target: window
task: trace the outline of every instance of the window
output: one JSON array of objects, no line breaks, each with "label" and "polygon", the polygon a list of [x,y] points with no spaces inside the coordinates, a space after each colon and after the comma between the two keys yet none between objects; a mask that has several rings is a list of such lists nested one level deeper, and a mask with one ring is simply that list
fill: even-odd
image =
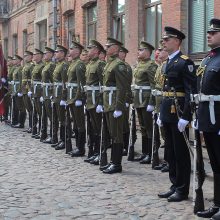
[{"label": "window", "polygon": [[39,33],[38,31],[39,41],[39,49],[43,51],[47,42],[47,21],[46,20],[39,23],[38,22],[38,27]]},{"label": "window", "polygon": [[12,46],[13,54],[17,54],[18,50],[18,39],[17,34],[14,34],[13,36],[13,40],[12,44],[13,43],[12,45],[13,47]]},{"label": "window", "polygon": [[67,16],[67,23],[68,37],[67,35],[68,45],[70,46],[73,39],[74,39],[75,35],[75,18],[74,14],[71,14]]},{"label": "window", "polygon": [[146,41],[153,45],[153,46],[157,47],[162,34],[162,8],[161,1],[155,0],[147,0],[145,6],[145,35]]},{"label": "window", "polygon": [[208,51],[208,49],[206,37],[207,30],[209,26],[209,22],[214,16],[214,0],[191,0],[190,3],[190,31],[190,42],[189,49],[191,53],[195,53]]},{"label": "window", "polygon": [[90,39],[96,39],[96,30],[97,14],[97,6],[95,5],[93,6],[88,8],[87,11],[87,39],[89,43]]},{"label": "window", "polygon": [[113,37],[117,39],[123,43],[124,43],[125,39],[125,0],[113,0],[112,3],[112,16],[113,20],[112,27],[112,33]]},{"label": "window", "polygon": [[8,38],[5,38],[4,41],[4,56],[7,57],[8,57]]},{"label": "window", "polygon": [[28,39],[27,30],[24,30],[23,33],[23,52],[27,49],[28,43]]}]

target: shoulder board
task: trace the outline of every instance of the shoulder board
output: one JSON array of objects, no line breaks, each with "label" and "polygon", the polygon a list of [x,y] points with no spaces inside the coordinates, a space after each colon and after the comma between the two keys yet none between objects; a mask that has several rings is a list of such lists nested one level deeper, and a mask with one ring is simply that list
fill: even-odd
[{"label": "shoulder board", "polygon": [[181,55],[180,57],[185,60],[189,59],[189,57],[185,55]]}]

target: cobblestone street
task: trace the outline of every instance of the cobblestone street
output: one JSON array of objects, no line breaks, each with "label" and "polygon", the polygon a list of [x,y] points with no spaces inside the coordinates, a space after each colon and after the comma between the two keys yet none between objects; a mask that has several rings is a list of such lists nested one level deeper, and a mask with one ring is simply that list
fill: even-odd
[{"label": "cobblestone street", "polygon": [[[56,151],[47,144],[43,144],[32,138],[21,130],[11,128],[3,123],[0,126],[0,220],[21,220],[25,219],[42,220],[63,220],[76,219],[82,220],[99,219],[136,220],[141,219],[152,220],[156,219],[171,220],[177,219],[182,220],[200,219],[193,214],[192,197],[192,190],[191,188],[189,200],[179,203],[169,203],[164,199],[159,199],[157,195],[160,192],[167,191],[169,187],[168,173],[162,173],[159,171],[153,171],[150,165],[141,165],[136,162],[128,162],[126,157],[123,158],[123,172],[120,174],[108,175],[102,174],[96,166],[85,163],[82,158],[72,158],[63,151]],[[212,180],[210,167],[206,154],[206,169],[208,176],[203,187],[206,207],[208,206],[212,197]],[[135,143],[139,149],[139,143]]]}]

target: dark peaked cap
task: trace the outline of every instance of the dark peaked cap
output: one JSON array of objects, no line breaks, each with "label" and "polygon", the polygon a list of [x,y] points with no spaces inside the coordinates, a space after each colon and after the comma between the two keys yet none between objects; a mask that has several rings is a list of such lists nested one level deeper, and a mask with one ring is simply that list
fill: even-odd
[{"label": "dark peaked cap", "polygon": [[102,51],[104,49],[100,42],[97,41],[92,39],[91,41],[90,39],[90,42],[88,46],[86,47],[89,48],[96,47],[100,50]]},{"label": "dark peaked cap", "polygon": [[148,49],[152,51],[155,49],[152,45],[145,41],[141,41],[139,45],[139,49]]},{"label": "dark peaked cap", "polygon": [[214,18],[210,20],[210,27],[208,31],[207,32],[207,33],[212,32],[220,32],[220,19],[219,19]]},{"label": "dark peaked cap", "polygon": [[109,37],[107,39],[106,45],[105,43],[106,46],[117,45],[122,46],[123,44],[119,41],[113,38]]},{"label": "dark peaked cap", "polygon": [[15,56],[14,54],[13,60],[20,59],[18,60],[22,60],[24,59],[20,56],[16,54]]},{"label": "dark peaked cap", "polygon": [[82,50],[83,48],[84,50],[84,46],[79,43],[80,42],[72,41],[72,43],[70,47],[71,49],[74,48],[78,48]]},{"label": "dark peaked cap", "polygon": [[35,53],[34,51],[33,55],[40,54],[44,55],[42,54],[44,53],[40,50],[36,48],[35,49]]},{"label": "dark peaked cap", "polygon": [[125,48],[126,47],[121,46],[120,51],[126,53],[130,52]]},{"label": "dark peaked cap", "polygon": [[54,50],[53,49],[49,47],[45,47],[44,53],[50,52],[53,53],[56,51]]},{"label": "dark peaked cap", "polygon": [[178,30],[172,27],[166,26],[164,29],[163,37],[162,37],[163,39],[173,37],[177,38],[181,40],[185,39],[185,34]]},{"label": "dark peaked cap", "polygon": [[30,51],[26,50],[24,53],[24,56],[31,55],[32,55],[34,54]]}]

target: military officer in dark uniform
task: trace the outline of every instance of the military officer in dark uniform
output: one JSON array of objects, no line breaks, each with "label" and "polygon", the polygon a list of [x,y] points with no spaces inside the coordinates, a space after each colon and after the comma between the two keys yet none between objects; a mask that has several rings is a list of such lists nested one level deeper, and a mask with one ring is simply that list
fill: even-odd
[{"label": "military officer in dark uniform", "polygon": [[[123,156],[126,156],[128,152],[129,138],[129,131],[130,133],[129,124],[129,106],[132,102],[132,95],[131,88],[126,94],[126,108],[124,116],[124,126],[123,139],[124,145]],[[125,61],[128,52],[129,52],[126,48],[122,46],[120,49],[119,54],[119,59],[120,59],[124,62],[125,62],[127,69],[127,73],[129,76],[129,82],[128,82],[131,86],[133,76],[132,73],[132,69],[130,65]]]},{"label": "military officer in dark uniform", "polygon": [[90,40],[90,42],[88,46],[88,51],[89,49],[88,55],[90,59],[90,61],[87,66],[86,71],[86,86],[85,84],[84,89],[86,92],[86,109],[88,112],[91,124],[91,128],[90,133],[91,131],[89,146],[90,157],[88,156],[89,157],[83,161],[88,162],[95,164],[98,164],[99,160],[99,158],[95,159],[99,154],[100,150],[101,128],[102,114],[96,112],[96,107],[101,104],[102,104],[102,97],[100,92],[103,81],[103,71],[105,64],[105,62],[104,62],[99,59],[99,55],[100,53],[103,49],[103,47],[98,41],[94,40]]},{"label": "military officer in dark uniform", "polygon": [[19,55],[15,55],[13,59],[14,59],[15,70],[13,72],[13,84],[12,82],[13,90],[13,94],[15,98],[15,110],[17,107],[18,113],[18,124],[12,126],[15,128],[24,128],[25,121],[26,117],[26,111],[24,105],[23,99],[23,95],[21,91],[22,75],[22,69],[21,62],[23,59]]},{"label": "military officer in dark uniform", "polygon": [[163,125],[165,133],[165,139],[168,149],[169,175],[172,184],[168,192],[157,194],[161,198],[167,198],[169,202],[177,202],[188,199],[190,180],[190,175],[191,169],[189,149],[188,148],[182,132],[184,132],[187,125],[191,119],[190,98],[190,94],[196,86],[196,79],[194,63],[186,56],[182,54],[179,49],[185,36],[182,32],[172,27],[165,27],[165,31],[163,35],[163,46],[169,55],[165,69],[165,75],[163,89],[163,97],[160,109],[160,116],[157,121],[161,126],[161,120]]},{"label": "military officer in dark uniform", "polygon": [[199,94],[198,99],[199,103],[198,110],[198,127],[200,131],[203,131],[204,140],[206,145],[211,165],[214,175],[214,205],[207,210],[197,213],[198,217],[210,218],[213,220],[220,220],[220,19],[215,19],[215,18],[210,21],[210,27],[207,33],[207,39],[208,45],[211,49],[210,53],[203,60],[200,66],[197,71],[198,81],[198,88]]},{"label": "military officer in dark uniform", "polygon": [[53,72],[53,94],[52,98],[53,110],[53,135],[52,139],[54,140],[58,140],[57,133],[58,133],[59,123],[60,121],[60,141],[51,145],[51,147],[55,147],[56,151],[57,150],[65,149],[65,107],[66,103],[65,102],[59,103],[62,101],[61,100],[65,99],[66,89],[65,83],[67,82],[67,73],[69,65],[68,64],[65,60],[68,51],[67,48],[61,45],[57,45],[55,52],[56,66]]},{"label": "military officer in dark uniform", "polygon": [[32,62],[33,54],[31,51],[27,51],[27,49],[24,54],[24,62],[25,62],[24,66],[22,70],[22,83],[21,87],[23,95],[23,97],[25,108],[29,114],[29,128],[26,130],[25,131],[29,133],[33,132],[32,131],[32,117],[33,109],[31,97],[28,96],[28,91],[30,90],[31,86],[32,71],[34,67],[34,63]]},{"label": "military officer in dark uniform", "polygon": [[152,45],[144,41],[141,41],[139,46],[138,53],[138,59],[139,61],[136,68],[134,70],[134,84],[132,88],[134,92],[134,106],[137,112],[140,126],[141,127],[142,141],[142,154],[138,157],[133,160],[140,161],[141,164],[151,164],[152,138],[152,131],[153,127],[152,120],[152,112],[154,109],[154,100],[152,99],[151,90],[154,89],[155,81],[154,83],[154,78],[156,71],[157,67],[156,63],[152,60],[150,58],[154,48]]},{"label": "military officer in dark uniform", "polygon": [[[33,138],[40,139],[41,123],[42,110],[42,106],[40,100],[41,95],[42,91],[41,82],[42,77],[41,74],[43,67],[44,69],[44,64],[42,60],[43,56],[43,52],[40,50],[36,48],[33,54],[33,60],[35,63],[35,65],[32,71],[31,80],[32,81],[31,85],[31,89],[28,93],[29,97],[31,96],[33,99],[33,119],[32,136]],[[37,127],[37,122],[38,124],[38,130]]]},{"label": "military officer in dark uniform", "polygon": [[[53,140],[52,137],[52,110],[51,101],[50,97],[52,96],[53,88],[53,72],[55,68],[55,62],[52,61],[53,56],[55,51],[51,48],[49,47],[45,47],[43,61],[44,59],[45,65],[42,71],[42,86],[43,90],[42,91],[42,95],[40,99],[42,101],[43,109],[42,116],[42,120],[41,139],[43,143],[47,143],[49,144],[56,143],[59,141],[57,140]],[[50,123],[50,134],[48,138],[47,134],[47,119],[49,119]]]},{"label": "military officer in dark uniform", "polygon": [[107,38],[106,48],[108,59],[107,63],[104,69],[103,76],[103,86],[102,90],[103,92],[103,96],[104,110],[107,124],[112,140],[111,157],[111,161],[106,167],[103,171],[103,173],[110,174],[120,172],[122,171],[122,166],[121,166],[123,150],[123,126],[124,114],[126,106],[126,92],[130,90],[129,77],[127,73],[127,68],[124,62],[119,59],[118,56],[120,48],[123,44],[117,40],[113,38]]},{"label": "military officer in dark uniform", "polygon": [[[85,120],[84,109],[85,97],[83,87],[85,84],[85,75],[86,67],[84,62],[80,59],[80,55],[84,47],[80,43],[73,41],[70,47],[69,51],[69,55],[72,56],[72,61],[68,69],[66,86],[67,88],[67,98],[66,98],[68,106],[67,110],[71,112],[71,114],[74,118],[76,139],[76,147],[72,152],[71,135],[72,131],[70,126],[68,123],[67,142],[67,146],[66,153],[70,153],[72,157],[84,156],[85,152],[85,137],[86,139]],[[63,101],[65,100],[60,100]],[[69,117],[69,112],[68,115]]]}]

